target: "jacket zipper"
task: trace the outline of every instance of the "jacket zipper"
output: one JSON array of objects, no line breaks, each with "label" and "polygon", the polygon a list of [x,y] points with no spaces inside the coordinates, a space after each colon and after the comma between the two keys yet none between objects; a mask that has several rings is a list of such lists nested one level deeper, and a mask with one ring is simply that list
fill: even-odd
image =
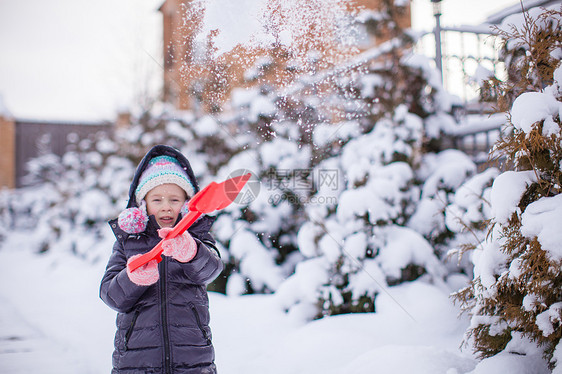
[{"label": "jacket zipper", "polygon": [[167,261],[163,258],[162,264],[162,268],[160,272],[160,285],[161,319],[162,327],[164,343],[164,369],[165,373],[172,373],[170,352],[169,341],[169,335],[167,321],[167,309],[166,288],[167,266]]},{"label": "jacket zipper", "polygon": [[211,344],[211,340],[208,335],[208,334],[205,329],[204,329],[202,324],[198,313],[194,304],[193,303],[189,303],[190,307],[195,317],[198,327],[202,333],[207,343],[207,344]]},{"label": "jacket zipper", "polygon": [[133,316],[130,326],[127,331],[125,337],[125,351],[129,350],[128,349],[128,345],[131,334],[132,335],[136,321],[140,313],[140,311],[138,310],[136,310]]}]

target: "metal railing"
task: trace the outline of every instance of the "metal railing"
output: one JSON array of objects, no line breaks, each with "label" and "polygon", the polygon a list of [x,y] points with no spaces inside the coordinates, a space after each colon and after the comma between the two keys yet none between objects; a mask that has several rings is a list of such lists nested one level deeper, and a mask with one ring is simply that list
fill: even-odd
[{"label": "metal railing", "polygon": [[[446,131],[444,136],[448,138],[444,143],[469,155],[481,167],[487,164],[489,154],[498,138],[502,136],[501,130],[506,121],[505,114],[495,114],[492,103],[480,102],[479,80],[491,75],[503,80],[506,76],[505,66],[498,56],[501,45],[500,39],[495,35],[492,27],[488,25],[482,26],[438,27],[434,30],[423,35],[416,46],[417,52],[435,58],[437,68],[441,67],[441,73],[445,90],[458,97],[461,108],[455,115],[457,126]],[[436,41],[441,41],[440,47],[436,46]]]},{"label": "metal railing", "polygon": [[[494,32],[491,25],[477,26],[442,27],[437,30],[425,33],[419,40],[416,47],[418,52],[435,59],[437,68],[441,67],[443,86],[449,92],[458,96],[465,104],[473,102],[478,99],[479,95],[477,80],[485,74],[492,74],[500,79],[504,79],[506,75],[506,70],[503,62],[499,60],[498,52],[501,47],[501,42]],[[442,45],[438,49],[436,45],[436,40],[440,40]]]},{"label": "metal railing", "polygon": [[462,151],[471,157],[476,164],[480,166],[488,163],[490,152],[498,140],[504,136],[503,129],[507,119],[505,113],[498,113],[490,115],[474,115],[467,118],[468,123],[448,130],[444,135],[448,137],[450,145],[454,148]]}]

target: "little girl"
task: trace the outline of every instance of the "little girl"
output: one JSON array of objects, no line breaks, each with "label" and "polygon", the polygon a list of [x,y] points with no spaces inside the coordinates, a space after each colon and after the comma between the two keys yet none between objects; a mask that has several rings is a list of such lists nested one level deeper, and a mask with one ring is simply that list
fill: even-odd
[{"label": "little girl", "polygon": [[190,227],[184,234],[172,239],[164,239],[162,260],[159,264],[154,260],[129,273],[126,264],[133,258],[149,251],[163,238],[167,235],[187,211],[187,202],[199,189],[195,177],[188,161],[180,152],[168,146],[158,145],[151,149],[139,164],[130,188],[128,208],[109,224],[117,238],[100,287],[100,296],[107,305],[117,311],[117,331],[115,336],[112,373],[146,373],[189,374],[216,373],[209,321],[209,308],[206,285],[215,279],[224,268],[209,231],[214,219],[204,215]]}]

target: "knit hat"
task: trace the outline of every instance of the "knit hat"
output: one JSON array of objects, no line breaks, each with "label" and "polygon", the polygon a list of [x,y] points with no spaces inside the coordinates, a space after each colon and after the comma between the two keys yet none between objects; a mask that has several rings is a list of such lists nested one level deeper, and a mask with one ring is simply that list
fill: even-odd
[{"label": "knit hat", "polygon": [[175,158],[170,156],[158,156],[150,160],[148,166],[142,174],[135,192],[136,203],[140,206],[142,201],[148,192],[159,185],[171,183],[180,186],[186,193],[188,198],[193,197],[195,189],[186,172]]}]

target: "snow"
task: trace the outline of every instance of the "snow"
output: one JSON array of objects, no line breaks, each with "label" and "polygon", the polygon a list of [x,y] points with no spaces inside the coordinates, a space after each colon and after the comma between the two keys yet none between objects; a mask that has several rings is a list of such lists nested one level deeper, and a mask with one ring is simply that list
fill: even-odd
[{"label": "snow", "polygon": [[315,305],[318,299],[318,289],[327,282],[329,276],[328,273],[329,264],[325,257],[319,257],[307,261],[301,262],[296,266],[295,273],[285,281],[281,285],[275,294],[275,298],[276,302],[281,309],[288,312],[288,316],[295,322],[301,323],[304,321],[311,320],[317,312]]},{"label": "snow", "polygon": [[488,293],[493,293],[494,291],[489,290],[495,283],[500,274],[501,274],[506,270],[504,264],[506,263],[508,256],[500,250],[499,242],[493,241],[489,241],[484,245],[482,250],[477,250],[472,253],[472,260],[474,264],[474,279],[480,278],[481,283],[485,288],[483,292]]},{"label": "snow", "polygon": [[251,87],[253,88],[233,88],[231,95],[231,105],[235,107],[249,106],[256,97],[260,95],[260,90],[257,88]]},{"label": "snow", "polygon": [[414,214],[410,219],[408,223],[408,227],[423,235],[430,236],[434,232],[439,232],[444,230],[445,224],[441,213],[444,208],[443,202],[435,199],[426,199],[421,200]]},{"label": "snow", "polygon": [[338,232],[330,233],[322,237],[319,242],[318,246],[321,252],[325,257],[328,261],[332,263],[338,260],[342,254],[341,246],[342,240]]},{"label": "snow", "polygon": [[562,261],[562,232],[560,229],[560,223],[562,220],[562,194],[551,197],[544,197],[528,205],[525,211],[522,215],[522,234],[529,238],[537,237],[542,249],[545,250],[552,261]]},{"label": "snow", "polygon": [[[193,17],[200,9],[204,9],[204,18],[197,37],[197,41],[201,46],[205,45],[207,40],[212,39],[215,57],[232,50],[238,45],[242,45],[248,48],[267,47],[277,42],[290,48],[298,57],[300,43],[325,43],[329,38],[350,43],[354,41],[352,36],[354,28],[346,9],[349,0],[325,0],[321,1],[299,0],[286,0],[282,2],[272,3],[265,0],[241,0],[237,2],[226,0],[203,0],[189,5],[185,12],[188,17]],[[309,34],[311,24],[319,30],[314,36]]]},{"label": "snow", "polygon": [[252,101],[250,105],[250,109],[249,120],[253,122],[256,122],[260,116],[269,117],[273,116],[276,111],[277,111],[277,107],[270,100],[263,96],[258,96]]},{"label": "snow", "polygon": [[360,135],[360,126],[358,122],[354,121],[346,121],[336,124],[320,124],[315,127],[313,131],[313,141],[315,145],[322,147],[327,146],[331,143],[338,141],[347,140],[354,138]]},{"label": "snow", "polygon": [[492,183],[499,173],[499,170],[495,168],[490,168],[474,176],[461,185],[456,191],[451,205],[447,206],[446,211],[445,220],[447,228],[454,232],[460,232],[465,229],[465,225],[484,221],[491,216],[489,203]]},{"label": "snow", "polygon": [[233,255],[241,261],[240,268],[241,273],[252,279],[252,286],[257,290],[261,290],[265,288],[271,290],[276,290],[279,286],[282,280],[282,276],[280,268],[275,265],[273,254],[266,249],[260,242],[258,238],[252,232],[245,230],[239,230],[233,234],[230,245],[230,250]]},{"label": "snow", "polygon": [[534,171],[506,171],[497,177],[493,183],[491,195],[492,216],[497,223],[507,223],[513,213],[518,212],[518,205],[523,194],[526,190],[528,186],[537,180],[536,175]]},{"label": "snow", "polygon": [[307,147],[299,147],[296,143],[286,139],[280,138],[276,138],[271,141],[263,144],[260,150],[260,154],[262,163],[265,168],[271,167],[275,167],[282,172],[289,172],[296,169],[305,169],[310,158],[310,149]]},{"label": "snow", "polygon": [[[84,262],[72,255],[46,256],[33,255],[20,249],[27,244],[25,236],[16,235],[1,251],[1,271],[2,287],[0,291],[0,298],[5,301],[8,307],[14,308],[23,329],[32,329],[36,335],[47,340],[44,346],[37,347],[38,351],[34,357],[30,354],[17,357],[9,357],[2,355],[0,367],[9,365],[28,367],[32,364],[28,360],[33,360],[33,369],[26,372],[44,373],[55,372],[59,367],[64,372],[98,373],[110,371],[111,344],[107,344],[108,338],[113,341],[111,335],[105,325],[114,327],[114,313],[101,302],[98,296],[101,277],[100,267],[85,266]],[[19,326],[15,324],[12,335],[21,340],[26,340],[26,336],[20,336],[21,332]],[[3,332],[10,321],[3,321]],[[33,346],[25,349],[33,352]],[[19,242],[20,246],[13,246]],[[76,367],[69,368],[69,364]]]},{"label": "snow", "polygon": [[439,275],[441,271],[439,261],[435,256],[431,245],[418,233],[408,228],[397,226],[389,226],[381,229],[379,236],[384,237],[385,245],[381,248],[377,259],[380,263],[381,267],[387,275],[396,279],[400,278],[402,269],[406,268],[407,264],[413,264],[421,266],[428,270],[431,275]]},{"label": "snow", "polygon": [[447,150],[435,155],[429,155],[426,161],[428,170],[431,170],[431,174],[426,180],[423,187],[423,197],[435,196],[439,190],[444,188],[453,191],[457,189],[464,182],[466,178],[470,176],[476,172],[476,166],[472,160],[464,153],[456,150]]},{"label": "snow", "polygon": [[339,204],[337,210],[337,217],[339,222],[344,223],[350,220],[367,215],[370,222],[374,224],[380,220],[382,221],[390,219],[396,209],[395,207],[388,204],[371,189],[363,186],[358,188],[344,191],[339,198]]},{"label": "snow", "polygon": [[227,165],[220,169],[217,175],[216,180],[225,180],[233,172],[237,170],[248,170],[254,172],[261,170],[259,162],[259,156],[255,150],[249,149],[250,150],[243,151],[231,157]]},{"label": "snow", "polygon": [[[556,1],[546,6],[536,6],[538,2],[535,0],[525,4],[526,11],[526,15],[525,15],[519,11],[521,5],[514,5],[513,8],[519,7],[517,8],[517,13],[509,15],[503,19],[500,25],[498,26],[501,31],[512,32],[515,28],[521,31],[525,29],[525,17],[528,17],[533,25],[538,28],[546,29],[548,28],[547,24],[552,21],[556,22],[556,17],[545,17],[543,18],[539,17],[544,11],[544,9],[559,10],[559,5]],[[519,38],[511,38],[507,40],[507,46],[510,50],[517,47],[522,44],[525,45],[526,41]],[[513,9],[511,10],[505,10],[509,13],[513,12]]]},{"label": "snow", "polygon": [[431,65],[430,58],[426,56],[418,54],[410,54],[405,57],[403,61],[406,65],[411,67],[421,69],[429,85],[433,87],[442,87],[441,80],[438,71],[429,67]]},{"label": "snow", "polygon": [[525,356],[518,357],[512,354],[505,352],[501,353],[488,359],[479,364],[475,370],[468,373],[469,374],[507,373],[514,374],[526,374],[530,373],[537,374],[545,374],[550,373],[543,360],[535,355],[534,360],[529,360],[529,358]]},{"label": "snow", "polygon": [[205,116],[196,122],[194,125],[196,132],[202,136],[207,136],[215,134],[220,130],[220,125],[217,123],[216,119],[209,115],[210,116]]},{"label": "snow", "polygon": [[[354,298],[358,299],[364,295],[369,295],[378,294],[382,292],[386,292],[387,283],[386,280],[386,276],[383,271],[379,262],[373,259],[365,259],[362,264],[362,271],[350,274],[350,289]],[[358,262],[355,262],[354,265],[357,266]]]},{"label": "snow", "polygon": [[[553,96],[547,93],[539,92],[527,92],[517,97],[513,104],[512,113],[512,122],[514,126],[528,134],[532,130],[535,123],[542,120],[549,120],[549,123],[554,123],[552,117],[560,116],[562,112],[562,103],[558,102]],[[546,136],[557,133],[559,130],[557,125],[554,129],[552,126],[545,126],[542,133]]]},{"label": "snow", "polygon": [[[562,65],[561,65],[554,71],[553,76],[553,80],[554,80],[552,88],[552,94],[558,97],[562,96]],[[557,57],[558,59],[562,59],[562,47],[557,50],[558,55]]]},{"label": "snow", "polygon": [[[411,368],[418,368],[417,373],[465,373],[476,366],[473,356],[457,350],[467,321],[457,319],[458,310],[451,305],[445,290],[419,282],[392,288],[389,295],[383,294],[377,299],[378,313],[336,316],[308,323],[284,313],[276,295],[235,296],[229,297],[215,293],[210,294],[212,325],[217,356],[216,361],[221,373],[326,373],[369,372],[369,368],[376,367],[383,373],[411,373]],[[39,256],[14,248],[3,248],[0,252],[0,299],[3,303],[2,336],[19,337],[11,342],[2,341],[0,357],[0,368],[32,368],[26,372],[40,373],[97,373],[110,372],[115,313],[98,298],[99,282],[103,273],[103,263],[91,266],[75,258],[52,255]],[[20,344],[26,344],[26,352],[16,350]],[[43,339],[44,345],[36,344]],[[8,325],[6,317],[11,317]],[[5,353],[8,348],[12,353]]]},{"label": "snow", "polygon": [[541,330],[544,336],[547,337],[552,334],[553,334],[555,330],[555,326],[559,325],[561,321],[562,309],[562,302],[558,302],[553,304],[545,311],[537,315],[536,320],[537,327]]},{"label": "snow", "polygon": [[475,82],[480,88],[484,82],[494,77],[494,72],[479,64],[476,69],[475,74],[471,77],[470,81]]},{"label": "snow", "polygon": [[[377,299],[377,313],[336,316],[308,323],[302,319],[283,312],[278,295],[225,296],[214,292],[209,295],[217,365],[221,373],[229,374],[244,373],[327,373],[366,372],[374,366],[383,373],[411,373],[412,367],[419,367],[418,373],[465,373],[475,367],[476,361],[471,355],[458,350],[467,321],[457,319],[458,310],[451,304],[446,291],[421,281],[392,288]],[[36,255],[15,246],[7,245],[0,250],[0,296],[3,306],[0,316],[2,336],[15,337],[11,340],[2,340],[0,347],[0,368],[28,368],[22,372],[44,373],[99,373],[110,372],[115,313],[98,298],[98,289],[105,264],[100,262],[93,266],[73,257],[54,254]],[[16,235],[8,244],[25,243],[25,236]]]},{"label": "snow", "polygon": [[503,373],[528,374],[526,373],[541,374],[545,374],[550,373],[544,360],[542,359],[540,351],[537,350],[536,345],[525,338],[518,332],[512,331],[512,339],[501,353],[484,360],[472,371],[467,374],[480,374]]},{"label": "snow", "polygon": [[472,134],[485,131],[498,130],[506,123],[506,117],[505,113],[494,113],[496,114],[484,115],[478,115],[476,114],[468,116],[462,120],[461,124],[448,126],[445,130],[448,134],[460,136]]},{"label": "snow", "polygon": [[299,231],[297,236],[299,251],[306,257],[313,257],[317,255],[315,241],[323,234],[323,230],[312,222],[308,221],[309,222],[305,222]]},{"label": "snow", "polygon": [[[232,358],[238,365],[234,372],[301,373],[338,373],[372,372],[373,368],[382,373],[411,373],[411,367],[420,367],[418,373],[445,373],[452,368],[462,373],[472,369],[476,363],[472,357],[457,350],[458,342],[453,337],[460,325],[447,298],[441,291],[430,285],[416,283],[394,288],[389,295],[381,295],[377,302],[378,314],[345,315],[327,318],[306,324],[297,324],[270,307],[268,298],[263,296],[249,296],[250,300],[263,300],[262,310],[272,318],[281,334],[271,330],[271,325],[264,326],[264,334],[275,335],[274,341],[266,340],[269,347],[248,359],[246,364],[238,357]],[[256,330],[262,329],[263,314],[252,319]],[[220,353],[217,353],[217,360],[220,368]],[[215,332],[215,337],[220,340],[220,332]],[[250,348],[255,348],[255,344],[249,343]],[[216,327],[218,317],[213,318]],[[406,314],[402,308],[412,314]],[[430,357],[424,355],[430,351]],[[221,350],[218,342],[217,351]],[[413,358],[407,355],[414,353]],[[436,361],[429,358],[440,358]]]},{"label": "snow", "polygon": [[557,363],[557,367],[553,370],[552,374],[561,374],[562,372],[562,365],[559,364],[562,363],[562,344],[558,343],[553,354],[553,361]]}]

